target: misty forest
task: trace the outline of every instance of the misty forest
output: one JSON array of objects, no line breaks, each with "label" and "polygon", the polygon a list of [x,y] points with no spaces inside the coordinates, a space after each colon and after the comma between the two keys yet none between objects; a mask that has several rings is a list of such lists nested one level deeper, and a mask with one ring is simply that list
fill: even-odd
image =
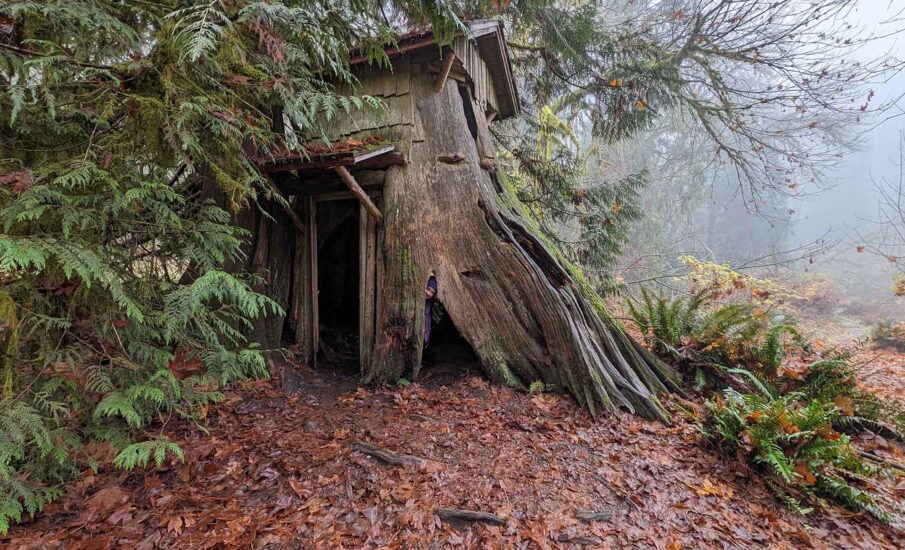
[{"label": "misty forest", "polygon": [[0,546],[19,549],[398,548],[905,548],[905,3],[891,0],[3,0],[0,20]]}]

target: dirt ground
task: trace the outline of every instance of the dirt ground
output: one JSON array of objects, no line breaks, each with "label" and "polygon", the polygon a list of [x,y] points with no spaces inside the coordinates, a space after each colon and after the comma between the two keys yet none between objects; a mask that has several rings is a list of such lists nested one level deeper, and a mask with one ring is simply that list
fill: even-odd
[{"label": "dirt ground", "polygon": [[[63,501],[50,505],[36,521],[14,528],[0,543],[3,548],[170,548],[191,549],[214,548],[637,548],[905,548],[905,534],[833,505],[801,518],[779,504],[761,481],[735,461],[724,461],[703,443],[691,420],[676,412],[676,426],[669,427],[627,415],[594,420],[576,408],[567,398],[548,394],[532,395],[490,385],[468,370],[456,374],[449,365],[425,368],[425,383],[373,391],[355,388],[355,379],[340,371],[324,370],[306,375],[297,394],[286,398],[273,380],[254,382],[229,392],[225,402],[210,410],[205,422],[206,433],[187,423],[171,421],[164,431],[185,449],[185,462],[171,460],[164,467],[126,473],[109,469],[81,479]],[[487,512],[498,515],[503,524],[441,521],[437,513],[442,507]],[[405,466],[388,465],[363,452],[361,442],[411,457]],[[905,481],[898,479],[899,496],[905,495]]]}]

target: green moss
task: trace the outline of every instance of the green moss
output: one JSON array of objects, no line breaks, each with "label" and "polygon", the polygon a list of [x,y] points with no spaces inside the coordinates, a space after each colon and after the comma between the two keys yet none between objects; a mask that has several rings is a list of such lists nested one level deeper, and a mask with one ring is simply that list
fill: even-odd
[{"label": "green moss", "polygon": [[397,250],[397,258],[399,263],[399,267],[404,270],[413,270],[414,267],[411,255],[407,248],[399,247]]},{"label": "green moss", "polygon": [[508,366],[504,356],[492,342],[484,345],[481,349],[476,350],[488,375],[494,383],[500,384],[511,387],[521,387],[522,383]]}]

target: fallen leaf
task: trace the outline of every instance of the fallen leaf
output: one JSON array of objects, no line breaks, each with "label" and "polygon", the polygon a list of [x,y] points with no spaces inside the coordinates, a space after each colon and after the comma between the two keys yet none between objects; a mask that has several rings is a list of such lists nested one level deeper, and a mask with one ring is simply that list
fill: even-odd
[{"label": "fallen leaf", "polygon": [[184,348],[180,348],[175,351],[173,358],[170,360],[168,365],[174,376],[179,380],[183,380],[196,373],[202,370],[203,366],[201,360],[196,356],[188,360],[188,353]]},{"label": "fallen leaf", "polygon": [[854,402],[852,398],[845,396],[841,395],[834,398],[833,403],[837,408],[848,416],[854,415],[855,410],[855,406]]},{"label": "fallen leaf", "polygon": [[816,478],[810,471],[804,461],[798,461],[795,465],[795,471],[800,475],[801,475],[807,485],[814,485],[816,482]]},{"label": "fallen leaf", "polygon": [[95,517],[106,517],[115,509],[129,500],[130,496],[125,490],[118,486],[109,486],[99,490],[99,491],[86,500],[84,508],[89,514]]},{"label": "fallen leaf", "polygon": [[177,536],[181,533],[183,526],[183,519],[179,514],[171,516],[168,520],[166,524],[168,533],[169,532],[175,533]]},{"label": "fallen leaf", "polygon": [[726,500],[731,499],[734,495],[734,491],[730,488],[723,484],[718,482],[716,483],[712,482],[709,478],[705,477],[701,485],[697,486],[692,484],[685,484],[700,496],[706,496],[710,495],[719,497]]}]

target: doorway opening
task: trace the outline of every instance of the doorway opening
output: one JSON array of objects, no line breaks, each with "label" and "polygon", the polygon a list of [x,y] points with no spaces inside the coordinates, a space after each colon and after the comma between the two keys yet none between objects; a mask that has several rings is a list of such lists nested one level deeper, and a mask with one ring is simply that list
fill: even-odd
[{"label": "doorway opening", "polygon": [[360,239],[359,217],[360,207],[356,200],[326,200],[318,202],[316,210],[317,262],[318,355],[318,363],[331,368],[357,373],[359,369],[359,320],[360,308],[359,301],[360,279],[359,243]]},{"label": "doorway opening", "polygon": [[461,334],[447,313],[442,314],[438,312],[432,315],[431,324],[430,341],[423,351],[422,358],[422,364],[418,374],[418,381],[428,387],[435,387],[453,384],[463,378],[471,376],[484,376],[481,366],[480,360],[471,346]]}]

